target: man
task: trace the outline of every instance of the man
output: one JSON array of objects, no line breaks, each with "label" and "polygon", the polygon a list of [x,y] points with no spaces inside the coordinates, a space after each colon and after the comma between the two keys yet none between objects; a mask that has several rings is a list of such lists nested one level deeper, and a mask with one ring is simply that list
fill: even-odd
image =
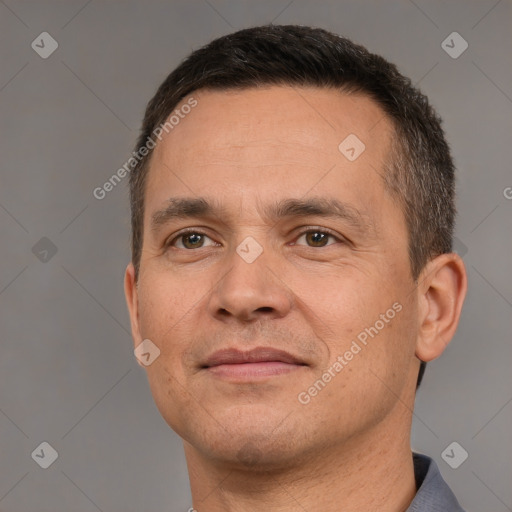
[{"label": "man", "polygon": [[424,97],[392,64],[343,38],[320,29],[273,25],[243,30],[218,39],[196,51],[168,76],[148,105],[138,146],[141,157],[130,176],[132,217],[132,261],[126,269],[125,288],[136,352],[145,367],[154,399],[165,421],[183,439],[194,507],[198,512],[237,511],[462,511],[431,458],[410,452],[410,428],[415,395],[426,362],[439,357],[455,333],[468,282],[462,259],[450,250],[454,223],[454,166],[437,116]]}]

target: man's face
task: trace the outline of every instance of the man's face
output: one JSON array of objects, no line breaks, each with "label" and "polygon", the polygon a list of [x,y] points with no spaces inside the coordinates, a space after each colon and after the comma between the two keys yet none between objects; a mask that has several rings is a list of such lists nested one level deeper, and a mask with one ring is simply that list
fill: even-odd
[{"label": "man's face", "polygon": [[[249,463],[260,461],[278,465],[347,444],[353,435],[363,436],[387,421],[401,421],[400,429],[408,430],[406,403],[411,403],[419,363],[414,357],[417,328],[417,303],[410,271],[406,222],[397,202],[383,186],[384,163],[391,145],[392,127],[380,108],[366,97],[317,88],[272,87],[240,91],[194,92],[198,105],[159,143],[153,154],[145,192],[144,236],[135,314],[135,345],[148,338],[160,349],[160,355],[146,370],[155,401],[166,422],[186,441],[186,449],[218,461]],[[172,199],[204,199],[216,208],[213,212],[180,217],[163,214]],[[276,211],[276,205],[289,206],[291,201],[341,204],[341,215],[326,216],[303,208]]]}]

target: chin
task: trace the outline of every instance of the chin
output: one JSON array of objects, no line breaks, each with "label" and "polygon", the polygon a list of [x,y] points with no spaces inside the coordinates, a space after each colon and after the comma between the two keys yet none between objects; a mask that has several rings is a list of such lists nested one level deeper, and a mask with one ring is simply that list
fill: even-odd
[{"label": "chin", "polygon": [[296,442],[289,436],[280,436],[280,438],[271,438],[254,435],[244,435],[237,438],[231,437],[228,442],[205,447],[209,456],[229,468],[246,469],[252,472],[262,472],[274,471],[287,468],[293,465],[297,458],[297,449]]},{"label": "chin", "polygon": [[311,444],[313,440],[305,430],[303,426],[290,424],[289,419],[284,421],[285,415],[273,421],[262,422],[262,417],[256,422],[252,416],[241,419],[218,423],[210,418],[208,424],[194,424],[178,433],[195,453],[229,469],[257,471],[265,472],[283,470],[296,465],[299,458],[307,457],[307,452],[313,452],[315,448]]}]

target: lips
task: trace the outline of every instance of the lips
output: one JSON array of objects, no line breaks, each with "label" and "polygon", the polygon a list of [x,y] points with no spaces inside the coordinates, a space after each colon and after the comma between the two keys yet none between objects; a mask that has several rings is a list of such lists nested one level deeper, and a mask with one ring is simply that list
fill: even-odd
[{"label": "lips", "polygon": [[266,347],[260,347],[247,351],[243,351],[236,349],[226,349],[215,352],[208,358],[202,368],[210,374],[223,379],[240,382],[281,375],[301,368],[307,366],[305,362],[285,351]]},{"label": "lips", "polygon": [[226,349],[218,351],[211,355],[207,360],[204,367],[213,367],[221,365],[258,363],[271,362],[278,362],[296,365],[304,365],[307,364],[287,352],[271,348],[259,347],[246,352],[235,349]]}]

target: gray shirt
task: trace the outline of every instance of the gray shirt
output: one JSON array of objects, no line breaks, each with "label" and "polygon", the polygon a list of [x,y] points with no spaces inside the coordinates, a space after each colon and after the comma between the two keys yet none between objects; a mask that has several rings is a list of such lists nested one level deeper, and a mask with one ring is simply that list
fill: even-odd
[{"label": "gray shirt", "polygon": [[431,458],[421,454],[413,453],[413,459],[416,484],[418,489],[415,497],[406,512],[464,512],[453,493],[445,481],[444,481],[436,464]]}]

